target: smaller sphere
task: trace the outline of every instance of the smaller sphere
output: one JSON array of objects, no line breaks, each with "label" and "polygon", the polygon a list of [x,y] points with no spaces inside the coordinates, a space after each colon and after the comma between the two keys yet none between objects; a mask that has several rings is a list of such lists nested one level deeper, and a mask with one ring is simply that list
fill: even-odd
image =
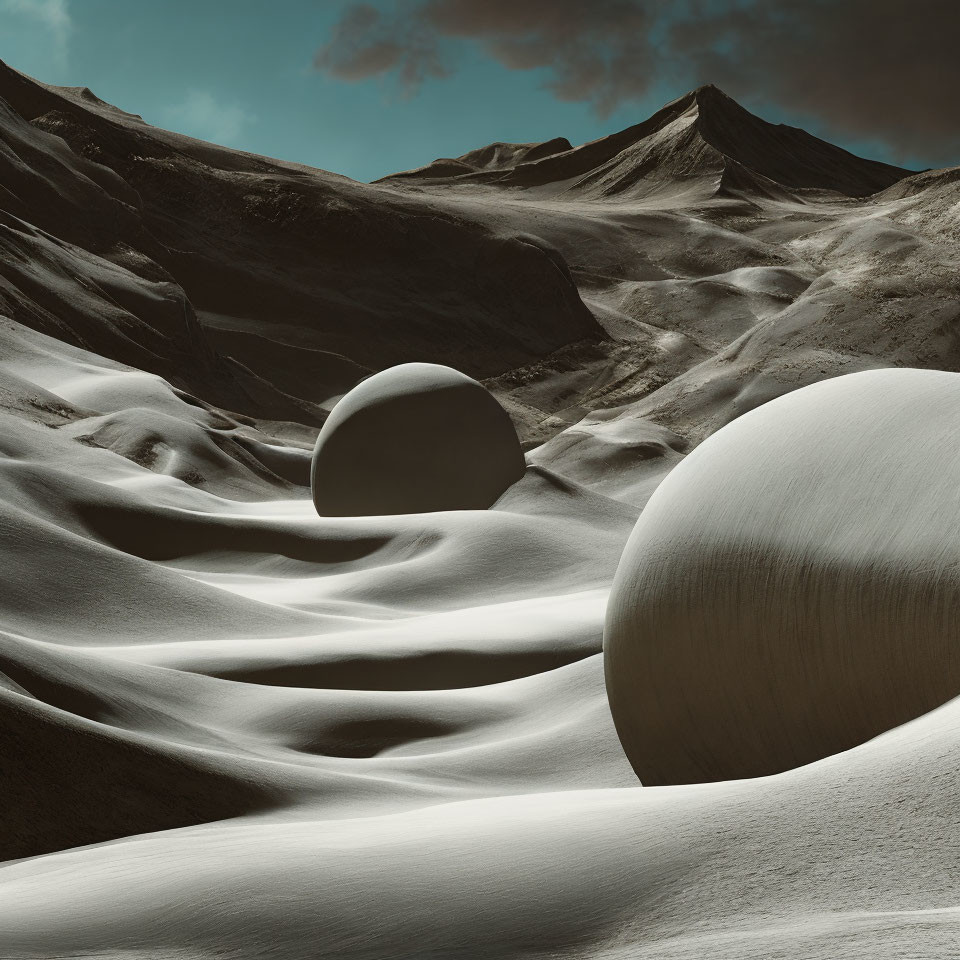
[{"label": "smaller sphere", "polygon": [[487,509],[525,472],[525,461],[512,421],[494,397],[480,383],[449,367],[426,363],[408,363],[389,368],[359,383],[338,402],[319,433],[312,461],[311,486],[314,505],[321,516],[391,515],[450,510]]}]

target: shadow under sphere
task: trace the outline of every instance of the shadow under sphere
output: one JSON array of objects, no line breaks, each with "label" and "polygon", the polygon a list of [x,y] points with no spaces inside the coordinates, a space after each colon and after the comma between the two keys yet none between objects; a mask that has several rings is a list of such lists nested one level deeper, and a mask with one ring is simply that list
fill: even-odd
[{"label": "shadow under sphere", "polygon": [[488,508],[524,473],[525,463],[515,428],[498,401],[478,382],[452,368],[428,363],[407,363],[384,370],[357,385],[337,403],[319,434],[312,461],[311,486],[314,505],[321,516],[387,515]]}]

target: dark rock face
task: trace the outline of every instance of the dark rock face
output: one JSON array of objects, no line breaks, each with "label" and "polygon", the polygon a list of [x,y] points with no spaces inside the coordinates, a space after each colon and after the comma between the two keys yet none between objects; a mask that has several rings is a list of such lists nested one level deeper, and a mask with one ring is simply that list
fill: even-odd
[{"label": "dark rock face", "polygon": [[516,432],[506,412],[482,385],[452,368],[423,363],[411,363],[393,367],[365,380],[341,399],[322,428],[313,457],[311,483],[314,504],[322,516],[382,515],[487,508],[524,473],[525,465]]},{"label": "dark rock face", "polygon": [[[583,303],[565,265],[533,245],[440,211],[429,201],[296,164],[246,154],[155,128],[80,89],[41,85],[0,63],[0,314],[97,353],[162,375],[177,386],[237,412],[318,424],[324,419],[320,405],[374,370],[415,358],[452,364],[476,377],[490,377],[539,359],[568,344],[605,336]],[[39,280],[22,265],[40,262],[46,274]]]}]

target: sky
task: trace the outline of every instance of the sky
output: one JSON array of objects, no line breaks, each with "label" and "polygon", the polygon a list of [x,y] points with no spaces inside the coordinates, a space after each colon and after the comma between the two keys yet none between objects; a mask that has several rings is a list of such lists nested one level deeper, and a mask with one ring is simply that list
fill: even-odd
[{"label": "sky", "polygon": [[159,126],[236,148],[315,166],[365,181],[500,140],[526,142],[565,136],[576,145],[643,120],[665,103],[703,82],[713,82],[765,119],[803,127],[856,153],[916,168],[960,163],[960,58],[956,55],[960,2],[934,0],[470,0],[152,0],[0,0],[0,57],[11,66],[48,83],[89,87],[96,95]]}]

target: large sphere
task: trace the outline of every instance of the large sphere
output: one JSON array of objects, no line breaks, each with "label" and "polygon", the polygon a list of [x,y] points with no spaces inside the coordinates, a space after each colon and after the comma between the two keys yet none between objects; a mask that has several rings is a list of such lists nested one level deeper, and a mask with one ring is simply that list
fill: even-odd
[{"label": "large sphere", "polygon": [[620,740],[642,783],[653,785],[707,781],[773,774],[842,751],[930,710],[960,693],[960,374],[902,369],[858,373],[808,386],[748,413],[709,438],[668,476],[650,500],[627,544],[612,590],[604,637],[607,689]]},{"label": "large sphere", "polygon": [[454,369],[429,363],[408,363],[384,370],[357,385],[337,403],[320,432],[313,456],[311,475],[312,496],[317,510],[323,516],[386,515],[462,509],[485,509],[524,474],[525,462],[513,424],[496,399],[479,383]]}]

